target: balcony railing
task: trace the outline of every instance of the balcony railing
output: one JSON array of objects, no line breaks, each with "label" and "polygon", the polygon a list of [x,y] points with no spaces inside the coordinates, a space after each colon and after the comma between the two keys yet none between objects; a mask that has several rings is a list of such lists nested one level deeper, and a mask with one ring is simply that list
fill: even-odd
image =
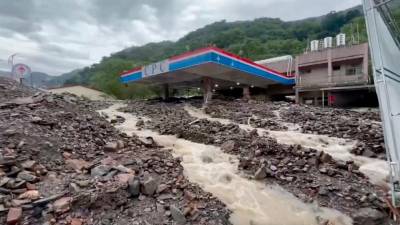
[{"label": "balcony railing", "polygon": [[301,75],[298,77],[296,82],[296,86],[303,87],[318,87],[339,86],[343,86],[359,84],[364,84],[368,83],[368,77],[363,74],[349,75],[339,74],[341,75],[334,75],[330,77],[329,78],[326,74],[316,75],[311,75],[313,76]]}]

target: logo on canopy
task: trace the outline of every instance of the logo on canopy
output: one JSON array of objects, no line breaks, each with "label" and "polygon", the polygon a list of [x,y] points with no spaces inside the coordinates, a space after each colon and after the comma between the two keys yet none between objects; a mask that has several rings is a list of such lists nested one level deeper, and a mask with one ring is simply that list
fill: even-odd
[{"label": "logo on canopy", "polygon": [[163,60],[165,61],[162,61],[145,66],[142,69],[142,75],[143,77],[147,77],[159,74],[168,72],[169,70],[169,61],[167,60]]}]

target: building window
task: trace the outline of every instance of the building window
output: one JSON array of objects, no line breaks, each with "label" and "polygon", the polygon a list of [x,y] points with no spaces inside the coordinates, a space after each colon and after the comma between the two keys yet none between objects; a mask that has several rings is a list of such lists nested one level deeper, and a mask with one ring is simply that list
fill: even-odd
[{"label": "building window", "polygon": [[333,65],[332,68],[333,72],[332,70],[334,76],[340,76],[341,74],[341,66],[339,65]]},{"label": "building window", "polygon": [[300,70],[300,75],[307,74],[311,73],[311,69],[302,69],[304,70]]},{"label": "building window", "polygon": [[361,65],[351,65],[346,68],[346,73],[345,73],[347,76],[351,76],[361,74]]}]

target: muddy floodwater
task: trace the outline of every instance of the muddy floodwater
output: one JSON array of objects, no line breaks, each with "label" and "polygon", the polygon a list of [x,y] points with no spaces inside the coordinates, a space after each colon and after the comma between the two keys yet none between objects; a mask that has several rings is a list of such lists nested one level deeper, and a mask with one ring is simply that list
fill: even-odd
[{"label": "muddy floodwater", "polygon": [[142,138],[151,137],[160,145],[172,150],[174,156],[182,158],[182,165],[184,168],[184,173],[190,181],[198,184],[206,191],[211,193],[227,205],[232,212],[230,220],[234,225],[318,225],[318,218],[323,218],[328,219],[336,225],[348,225],[353,223],[350,218],[333,209],[321,208],[316,205],[306,204],[278,186],[274,185],[267,186],[257,181],[247,178],[238,172],[238,159],[234,156],[224,153],[218,147],[214,146],[201,144],[177,138],[170,135],[159,135],[158,133],[144,129],[139,129],[136,127],[137,117],[128,113],[119,112],[118,109],[124,106],[123,104],[115,104],[108,108],[98,112],[108,115],[110,119],[119,116],[124,117],[126,121],[116,127],[129,135],[135,134]]}]

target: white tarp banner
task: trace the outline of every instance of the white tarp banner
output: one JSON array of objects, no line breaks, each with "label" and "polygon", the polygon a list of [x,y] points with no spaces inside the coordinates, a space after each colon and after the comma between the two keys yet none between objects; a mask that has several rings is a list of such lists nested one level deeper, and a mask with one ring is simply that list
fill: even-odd
[{"label": "white tarp banner", "polygon": [[379,101],[384,132],[387,151],[392,170],[393,182],[400,181],[400,96],[400,50],[387,25],[378,10],[373,0],[364,0],[364,9],[367,26],[372,59],[375,86]]}]

